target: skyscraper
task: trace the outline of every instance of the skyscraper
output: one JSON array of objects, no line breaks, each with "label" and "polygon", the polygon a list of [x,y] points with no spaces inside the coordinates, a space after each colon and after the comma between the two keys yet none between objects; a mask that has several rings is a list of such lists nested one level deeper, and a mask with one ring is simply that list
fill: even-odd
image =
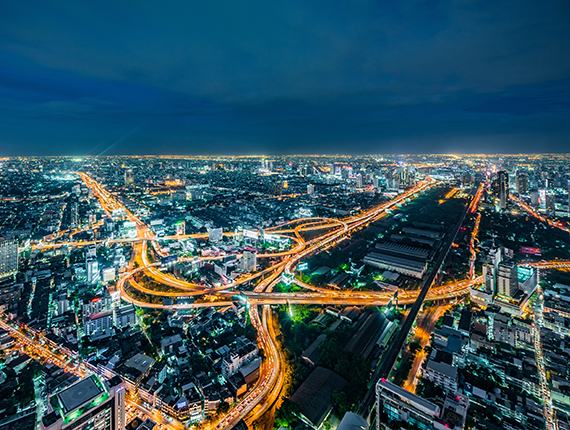
[{"label": "skyscraper", "polygon": [[18,244],[16,240],[8,240],[6,241],[0,241],[0,279],[16,274],[18,267]]},{"label": "skyscraper", "polygon": [[521,172],[517,174],[516,181],[516,192],[519,194],[526,194],[528,191],[528,178],[526,174],[522,172]]},{"label": "skyscraper", "polygon": [[547,214],[551,216],[555,214],[555,196],[551,192],[547,192],[545,196],[545,207]]},{"label": "skyscraper", "polygon": [[129,169],[125,171],[125,187],[131,187],[133,184],[134,186],[134,175],[133,171]]},{"label": "skyscraper", "polygon": [[509,192],[508,175],[506,171],[499,171],[496,175],[495,179],[492,184],[493,195],[495,199],[495,203],[497,210],[504,210],[506,209],[509,197]]},{"label": "skyscraper", "polygon": [[257,263],[256,264],[257,251],[254,249],[249,249],[249,248],[244,250],[242,260],[242,268],[247,271],[255,271]]},{"label": "skyscraper", "polygon": [[501,296],[508,297],[512,297],[518,288],[518,281],[517,266],[514,261],[503,261],[498,265],[497,278],[497,294]]},{"label": "skyscraper", "polygon": [[108,381],[104,381],[93,375],[85,379],[79,381],[51,397],[48,408],[48,413],[42,418],[43,428],[47,430],[86,430],[90,429],[105,430],[124,430],[126,424],[125,401],[125,388],[121,378],[115,377]]}]

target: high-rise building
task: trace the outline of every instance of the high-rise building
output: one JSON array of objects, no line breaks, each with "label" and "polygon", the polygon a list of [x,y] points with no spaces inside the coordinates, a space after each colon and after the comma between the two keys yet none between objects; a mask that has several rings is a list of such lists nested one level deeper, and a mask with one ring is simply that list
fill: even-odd
[{"label": "high-rise building", "polygon": [[519,172],[516,177],[516,192],[519,194],[527,194],[528,190],[528,178],[526,174],[527,173]]},{"label": "high-rise building", "polygon": [[364,183],[364,179],[362,175],[360,174],[359,173],[356,177],[356,184],[357,188],[363,188]]},{"label": "high-rise building", "polygon": [[534,207],[538,207],[539,205],[539,195],[538,190],[535,190],[531,191],[531,205]]},{"label": "high-rise building", "polygon": [[485,290],[493,296],[496,294],[497,288],[497,279],[498,265],[500,264],[502,257],[500,248],[494,248],[490,250],[490,251],[486,261],[483,266],[483,277],[485,284]]},{"label": "high-rise building", "polygon": [[310,184],[307,187],[307,194],[310,195],[314,194],[315,190],[314,185]]},{"label": "high-rise building", "polygon": [[335,164],[332,163],[328,165],[329,170],[329,174],[330,176],[334,176],[336,173],[336,169]]},{"label": "high-rise building", "polygon": [[126,425],[125,400],[125,386],[121,379],[117,377],[105,381],[94,375],[79,381],[51,397],[48,408],[48,413],[42,417],[43,428],[47,430],[124,430]]},{"label": "high-rise building", "polygon": [[18,269],[18,244],[16,240],[5,240],[0,242],[0,279],[11,276],[16,274]]},{"label": "high-rise building", "polygon": [[545,207],[547,214],[551,216],[555,214],[555,198],[554,194],[550,193],[546,193],[545,198]]},{"label": "high-rise building", "polygon": [[130,187],[134,185],[134,175],[133,171],[129,169],[125,171],[125,187]]},{"label": "high-rise building", "polygon": [[497,294],[504,297],[512,297],[518,288],[518,281],[517,266],[514,261],[503,261],[498,264],[497,275]]},{"label": "high-rise building", "polygon": [[501,171],[497,173],[498,187],[498,206],[501,211],[506,209],[509,197],[509,192],[508,175],[506,171]]},{"label": "high-rise building", "polygon": [[257,263],[256,259],[257,257],[257,251],[254,249],[249,248],[244,250],[242,260],[242,266],[243,270],[250,271],[255,271]]},{"label": "high-rise building", "polygon": [[98,281],[100,277],[100,273],[97,259],[92,257],[89,257],[86,262],[87,280],[88,283],[94,283]]},{"label": "high-rise building", "polygon": [[79,227],[78,203],[76,200],[75,200],[71,203],[70,212],[71,221],[70,223],[72,228],[76,228]]}]

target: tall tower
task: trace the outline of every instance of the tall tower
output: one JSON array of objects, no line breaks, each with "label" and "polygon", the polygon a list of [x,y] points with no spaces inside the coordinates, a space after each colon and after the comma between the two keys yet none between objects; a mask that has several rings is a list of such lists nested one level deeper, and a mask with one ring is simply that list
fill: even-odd
[{"label": "tall tower", "polygon": [[516,192],[519,194],[527,194],[528,190],[528,179],[526,174],[522,172],[519,172],[516,177]]},{"label": "tall tower", "polygon": [[129,169],[125,171],[125,187],[132,187],[134,184],[134,175],[133,171]]},{"label": "tall tower", "polygon": [[509,197],[509,192],[508,175],[506,171],[501,171],[497,173],[498,200],[498,207],[501,211],[506,209]]},{"label": "tall tower", "polygon": [[16,240],[7,240],[3,241],[0,241],[0,279],[14,275],[15,275],[18,269],[18,244]]}]

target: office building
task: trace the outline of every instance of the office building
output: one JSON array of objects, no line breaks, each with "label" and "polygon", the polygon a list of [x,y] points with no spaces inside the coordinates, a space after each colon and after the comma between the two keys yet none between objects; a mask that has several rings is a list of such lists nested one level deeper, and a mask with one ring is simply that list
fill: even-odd
[{"label": "office building", "polygon": [[137,324],[137,317],[136,310],[132,304],[114,308],[114,326],[120,329],[128,326],[133,327]]},{"label": "office building", "polygon": [[546,193],[545,198],[545,205],[546,213],[552,217],[555,213],[555,198],[554,194],[550,193]]},{"label": "office building", "polygon": [[497,173],[495,188],[496,196],[496,205],[497,209],[502,210],[506,209],[509,197],[509,190],[508,175],[506,171],[501,171]]},{"label": "office building", "polygon": [[91,257],[86,261],[87,281],[89,283],[95,283],[99,280],[100,276],[100,272],[98,267],[98,263],[97,259]]},{"label": "office building", "polygon": [[497,278],[498,266],[502,259],[501,248],[492,248],[489,253],[487,260],[483,266],[483,276],[485,283],[486,290],[495,296],[497,289]]},{"label": "office building", "polygon": [[528,178],[526,174],[521,172],[517,174],[515,187],[518,194],[527,194],[528,190]]},{"label": "office building", "polygon": [[538,190],[535,190],[531,191],[531,205],[534,207],[538,207],[539,205],[539,195]]},{"label": "office building", "polygon": [[254,249],[249,248],[244,250],[242,260],[242,269],[248,271],[255,271],[257,263],[256,261],[257,255],[257,251]]},{"label": "office building", "polygon": [[424,369],[423,376],[451,394],[456,393],[458,386],[458,368],[452,365],[444,362],[439,362],[433,359],[429,359]]},{"label": "office building", "polygon": [[16,240],[6,240],[4,241],[0,241],[0,279],[11,276],[16,274],[18,269],[18,244]]},{"label": "office building", "polygon": [[72,228],[76,228],[79,227],[78,205],[78,203],[75,199],[71,204],[70,211],[71,211],[70,215],[71,219],[71,223],[70,223]]},{"label": "office building", "polygon": [[105,333],[113,327],[113,312],[109,311],[105,311],[90,315],[85,319],[84,328],[84,333],[87,335],[92,335],[96,333]]},{"label": "office building", "polygon": [[124,430],[126,425],[125,400],[125,387],[120,378],[115,377],[106,382],[96,376],[90,376],[61,391],[50,399],[48,413],[42,419],[43,429],[48,430]]},{"label": "office building", "polygon": [[134,175],[133,171],[129,169],[125,171],[125,187],[132,187],[134,184]]},{"label": "office building", "polygon": [[497,269],[497,274],[496,279],[497,287],[496,294],[501,296],[508,297],[512,297],[518,288],[518,283],[517,266],[514,261],[503,261],[498,264]]}]

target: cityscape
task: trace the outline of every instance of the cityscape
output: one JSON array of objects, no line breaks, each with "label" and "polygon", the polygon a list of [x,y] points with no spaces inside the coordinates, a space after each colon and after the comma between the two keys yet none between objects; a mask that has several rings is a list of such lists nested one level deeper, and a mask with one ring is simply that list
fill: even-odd
[{"label": "cityscape", "polygon": [[85,2],[20,0],[0,2],[0,430],[570,430],[570,24],[569,0],[323,1],[111,1]]},{"label": "cityscape", "polygon": [[570,315],[570,163],[567,155],[509,156],[403,155],[399,156],[159,157],[26,157],[2,159],[0,270],[2,392],[0,428],[87,429],[206,429],[417,428],[436,429],[453,428],[562,429],[570,427],[570,377],[567,370]]}]

